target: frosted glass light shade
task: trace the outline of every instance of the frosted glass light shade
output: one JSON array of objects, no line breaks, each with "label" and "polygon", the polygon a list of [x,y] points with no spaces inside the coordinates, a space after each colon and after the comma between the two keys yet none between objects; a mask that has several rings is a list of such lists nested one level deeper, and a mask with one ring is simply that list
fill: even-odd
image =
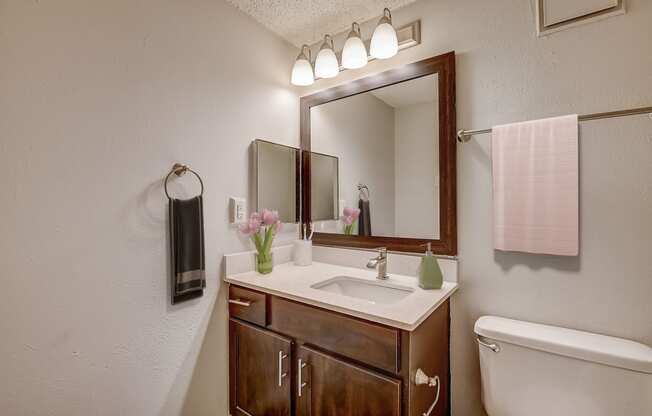
[{"label": "frosted glass light shade", "polygon": [[349,69],[355,69],[363,67],[367,64],[368,60],[367,50],[361,38],[360,33],[359,25],[355,22],[351,31],[349,34],[344,46],[342,53],[342,67]]},{"label": "frosted glass light shade", "polygon": [[306,86],[314,84],[314,75],[312,66],[308,57],[302,52],[308,47],[304,45],[301,52],[297,58],[293,67],[291,77],[291,84],[299,86]]},{"label": "frosted glass light shade", "polygon": [[373,33],[370,45],[370,52],[371,56],[377,59],[386,59],[398,54],[398,41],[396,32],[392,24],[392,19],[390,10],[386,7],[383,11],[383,15],[379,21],[377,26]]},{"label": "frosted glass light shade", "polygon": [[314,77],[311,64],[306,60],[302,59],[296,61],[292,70],[291,83],[298,86],[305,86],[310,85],[314,83]]},{"label": "frosted glass light shade", "polygon": [[326,34],[324,43],[321,47],[316,59],[315,66],[315,76],[319,78],[333,78],[339,74],[339,64],[332,45],[332,40],[330,36]]},{"label": "frosted glass light shade", "polygon": [[398,41],[395,29],[393,27],[390,23],[384,22],[377,26],[373,33],[370,45],[370,53],[372,57],[379,59],[386,59],[392,57],[398,53]]}]

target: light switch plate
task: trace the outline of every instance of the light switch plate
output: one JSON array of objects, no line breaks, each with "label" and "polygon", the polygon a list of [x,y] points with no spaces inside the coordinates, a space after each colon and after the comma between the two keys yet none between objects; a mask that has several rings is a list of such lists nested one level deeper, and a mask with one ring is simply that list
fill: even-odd
[{"label": "light switch plate", "polygon": [[234,197],[230,197],[229,202],[230,210],[230,224],[238,224],[246,222],[246,209],[247,211],[246,203],[246,199]]}]

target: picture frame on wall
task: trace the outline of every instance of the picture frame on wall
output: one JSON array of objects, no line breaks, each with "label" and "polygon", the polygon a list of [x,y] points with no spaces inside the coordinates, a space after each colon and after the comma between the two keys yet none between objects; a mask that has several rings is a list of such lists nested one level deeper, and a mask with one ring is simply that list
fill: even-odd
[{"label": "picture frame on wall", "polygon": [[625,5],[625,0],[575,0],[571,1],[565,0],[535,0],[536,4],[537,35],[541,37],[563,30],[615,16],[625,14],[626,10]]}]

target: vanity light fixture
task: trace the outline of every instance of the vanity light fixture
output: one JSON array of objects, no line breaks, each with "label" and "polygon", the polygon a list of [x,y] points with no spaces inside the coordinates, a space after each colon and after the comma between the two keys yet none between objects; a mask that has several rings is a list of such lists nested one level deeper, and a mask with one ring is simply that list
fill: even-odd
[{"label": "vanity light fixture", "polygon": [[354,21],[352,28],[347,37],[342,53],[342,66],[347,69],[355,69],[364,67],[367,64],[368,60],[367,50],[361,37],[360,27],[358,23]]},{"label": "vanity light fixture", "polygon": [[339,74],[339,64],[334,49],[332,37],[328,34],[324,36],[324,41],[317,55],[315,63],[315,76],[318,78],[333,78]]},{"label": "vanity light fixture", "polygon": [[396,29],[392,26],[392,17],[390,9],[385,8],[371,38],[365,41],[362,39],[360,26],[357,22],[353,23],[347,37],[342,50],[336,52],[334,48],[334,40],[331,35],[325,34],[314,63],[311,56],[312,49],[306,44],[302,45],[293,67],[291,78],[291,84],[299,86],[310,86],[318,79],[325,78],[334,78],[341,72],[348,69],[356,69],[364,67],[370,61],[374,59],[387,59],[392,57],[402,50],[421,44],[421,25],[419,19]]},{"label": "vanity light fixture", "polygon": [[370,44],[370,55],[375,58],[380,59],[387,59],[392,57],[398,53],[398,41],[396,31],[392,25],[392,17],[389,9],[385,8],[383,11],[383,15],[373,33]]},{"label": "vanity light fixture", "polygon": [[[291,79],[291,84],[299,86],[306,86],[314,84],[314,75],[312,66],[310,60],[311,52],[309,46],[304,44],[301,48],[301,51],[297,57],[292,70]],[[308,51],[306,56],[305,50]]]}]

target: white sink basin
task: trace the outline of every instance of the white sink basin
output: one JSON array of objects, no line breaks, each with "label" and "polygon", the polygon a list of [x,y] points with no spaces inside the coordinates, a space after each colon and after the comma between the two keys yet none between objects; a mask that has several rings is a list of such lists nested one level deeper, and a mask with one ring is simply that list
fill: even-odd
[{"label": "white sink basin", "polygon": [[373,281],[347,276],[338,276],[312,285],[311,288],[365,300],[377,304],[391,304],[403,299],[412,293],[415,289],[405,286],[398,285],[388,282],[379,280]]}]

